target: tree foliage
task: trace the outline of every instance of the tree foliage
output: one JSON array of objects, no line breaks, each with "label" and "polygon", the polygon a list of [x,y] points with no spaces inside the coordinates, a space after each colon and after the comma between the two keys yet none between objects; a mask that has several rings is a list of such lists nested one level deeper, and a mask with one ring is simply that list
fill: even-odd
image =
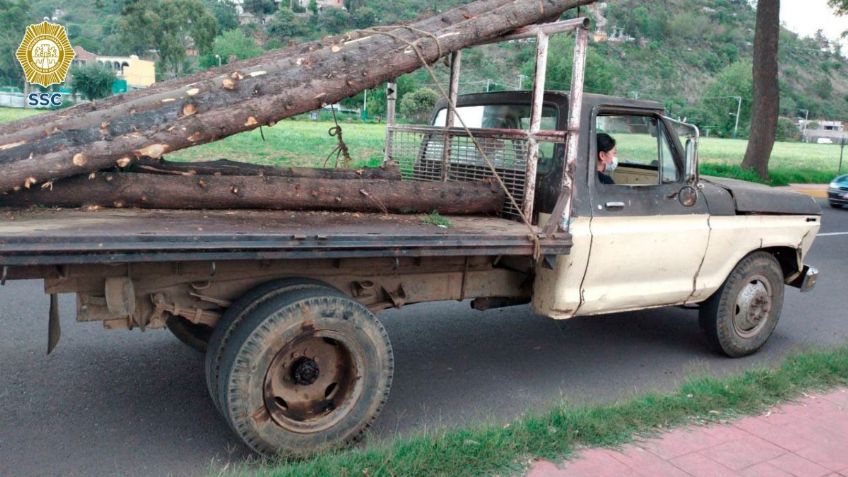
[{"label": "tree foliage", "polygon": [[267,30],[271,37],[278,40],[291,39],[298,37],[307,33],[308,29],[307,23],[297,16],[289,9],[281,8],[275,14],[267,26]]},{"label": "tree foliage", "polygon": [[15,54],[28,23],[29,3],[24,0],[0,0],[0,25],[4,25],[0,30],[0,85],[13,85],[18,86],[23,85],[23,73],[17,60]]},{"label": "tree foliage", "polygon": [[425,122],[429,113],[432,111],[438,99],[438,93],[430,88],[422,88],[404,95],[400,102],[400,113],[407,118],[420,122]]},{"label": "tree foliage", "polygon": [[200,0],[129,0],[122,11],[118,24],[121,39],[131,51],[141,56],[151,49],[156,50],[160,61],[160,69],[170,71],[176,75],[182,72],[187,49],[191,40],[199,52],[207,53],[217,32],[217,22]]},{"label": "tree foliage", "polygon": [[277,4],[272,0],[244,0],[243,4],[243,8],[248,12],[258,16],[265,16],[274,13],[277,9]]},{"label": "tree foliage", "polygon": [[99,65],[93,64],[75,68],[71,71],[72,77],[71,87],[74,94],[81,94],[85,99],[94,100],[106,97],[112,94],[112,85],[116,79],[114,72]]},{"label": "tree foliage", "polygon": [[225,32],[215,38],[213,42],[211,57],[215,59],[215,64],[217,64],[217,59],[214,55],[220,57],[222,64],[229,63],[233,58],[238,59],[245,59],[257,56],[263,52],[262,48],[258,46],[252,37],[248,36],[240,29],[233,29]]}]

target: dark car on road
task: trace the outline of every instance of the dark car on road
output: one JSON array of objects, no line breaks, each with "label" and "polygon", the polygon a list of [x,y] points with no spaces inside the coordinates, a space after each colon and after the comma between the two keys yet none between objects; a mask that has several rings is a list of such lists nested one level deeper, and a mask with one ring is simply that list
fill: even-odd
[{"label": "dark car on road", "polygon": [[829,202],[832,207],[839,208],[847,204],[848,204],[848,175],[842,175],[837,177],[832,181],[830,183],[828,189],[828,198]]}]

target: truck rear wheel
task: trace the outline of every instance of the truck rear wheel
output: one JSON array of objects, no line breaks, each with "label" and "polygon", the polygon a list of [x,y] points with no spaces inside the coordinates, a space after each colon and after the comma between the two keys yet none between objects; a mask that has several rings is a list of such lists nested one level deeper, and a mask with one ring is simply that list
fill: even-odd
[{"label": "truck rear wheel", "polygon": [[205,362],[205,374],[208,392],[216,408],[220,410],[217,391],[221,358],[224,346],[229,340],[236,327],[246,316],[268,300],[292,290],[321,287],[331,292],[342,293],[324,283],[314,279],[291,277],[271,281],[260,285],[248,291],[232,303],[222,315],[215,327],[209,340]]},{"label": "truck rear wheel", "polygon": [[379,413],[387,399],[393,375],[393,354],[386,331],[374,315],[359,303],[337,292],[320,287],[291,290],[268,300],[249,313],[236,325],[231,337],[224,346],[220,364],[218,396],[221,411],[235,432],[254,450],[265,455],[279,454],[288,457],[305,457],[321,451],[343,447],[359,439]]},{"label": "truck rear wheel", "polygon": [[712,347],[717,350],[731,357],[742,357],[753,353],[760,349],[772,334],[778,322],[783,304],[784,290],[784,277],[780,265],[772,255],[765,252],[754,252],[738,263],[720,289],[702,305],[699,315],[700,325]]}]

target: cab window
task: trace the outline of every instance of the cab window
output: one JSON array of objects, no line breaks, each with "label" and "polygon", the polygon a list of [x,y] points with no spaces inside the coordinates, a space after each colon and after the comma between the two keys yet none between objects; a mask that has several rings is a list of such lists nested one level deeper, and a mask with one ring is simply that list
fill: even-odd
[{"label": "cab window", "polygon": [[[679,172],[673,154],[668,134],[657,117],[638,115],[601,115],[596,118],[596,135],[603,133],[609,135],[615,142],[617,163],[617,167],[605,166],[603,171],[598,171],[598,182],[608,185],[637,187],[638,186],[651,186],[679,181]],[[602,173],[608,177],[601,177]]]}]

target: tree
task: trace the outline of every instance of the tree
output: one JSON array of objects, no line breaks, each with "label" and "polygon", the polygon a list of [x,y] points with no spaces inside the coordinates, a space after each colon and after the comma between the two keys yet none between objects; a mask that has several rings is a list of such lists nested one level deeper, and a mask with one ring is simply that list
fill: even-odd
[{"label": "tree", "polygon": [[319,23],[320,28],[326,32],[333,34],[337,34],[347,30],[351,17],[345,10],[337,8],[325,8],[320,16]]},{"label": "tree", "polygon": [[308,9],[313,15],[317,15],[318,13],[318,7],[317,0],[310,0],[309,2]]},{"label": "tree", "polygon": [[212,50],[213,54],[218,55],[223,63],[229,62],[231,58],[241,59],[245,59],[257,56],[261,54],[262,50],[256,43],[253,38],[248,36],[240,29],[236,29],[225,32],[216,37],[213,43]]},{"label": "tree", "polygon": [[[547,82],[551,89],[567,89],[570,84],[572,73],[572,61],[574,46],[574,39],[570,36],[557,35],[551,39],[547,67]],[[591,44],[587,51],[585,71],[584,90],[591,93],[610,94],[614,92],[615,86],[615,78],[620,76],[614,64],[604,56],[598,53]],[[535,55],[522,66],[522,73],[530,78],[534,77],[535,65]]]},{"label": "tree", "polygon": [[227,0],[207,0],[206,4],[211,13],[216,19],[218,26],[218,31],[223,32],[238,28],[239,24],[237,12],[232,2]]},{"label": "tree", "polygon": [[753,98],[751,132],[742,168],[754,170],[762,180],[768,180],[768,162],[774,145],[779,111],[778,51],[780,26],[779,9],[780,11],[780,0],[759,0],[757,5],[753,69]]},{"label": "tree", "polygon": [[433,109],[439,97],[435,91],[429,88],[421,88],[404,96],[400,102],[400,111],[402,115],[408,119],[414,120],[418,122],[425,122],[427,116]]},{"label": "tree", "polygon": [[155,49],[158,53],[162,70],[170,71],[175,75],[179,75],[182,71],[189,41],[193,41],[195,47],[202,53],[207,53],[217,32],[217,22],[200,0],[130,0],[124,7],[118,24],[121,39],[138,55],[145,55],[149,49]]},{"label": "tree", "polygon": [[29,2],[22,0],[0,0],[0,24],[4,26],[0,31],[0,84],[11,85],[23,85],[23,73],[15,56],[16,51],[24,34],[28,21]]},{"label": "tree", "polygon": [[74,94],[81,94],[85,99],[94,100],[106,97],[110,95],[112,91],[112,85],[116,78],[114,72],[99,65],[86,65],[72,70],[72,78],[71,87]]},{"label": "tree", "polygon": [[[721,70],[707,88],[700,101],[700,110],[704,115],[696,115],[699,126],[709,128],[720,136],[730,136],[736,128],[736,109],[740,109],[739,128],[743,133],[749,129],[753,85],[752,66],[751,61],[741,61],[730,65]],[[742,107],[740,108],[735,97],[742,97]]]},{"label": "tree", "polygon": [[308,30],[306,23],[302,19],[298,17],[289,9],[279,9],[275,14],[270,22],[267,26],[267,32],[276,39],[282,40],[297,37],[306,34]]},{"label": "tree", "polygon": [[351,21],[354,27],[357,28],[362,29],[370,27],[378,23],[379,17],[376,11],[370,7],[362,6],[351,12]]},{"label": "tree", "polygon": [[244,0],[243,7],[246,11],[258,16],[265,16],[274,13],[277,9],[277,4],[272,0]]}]

